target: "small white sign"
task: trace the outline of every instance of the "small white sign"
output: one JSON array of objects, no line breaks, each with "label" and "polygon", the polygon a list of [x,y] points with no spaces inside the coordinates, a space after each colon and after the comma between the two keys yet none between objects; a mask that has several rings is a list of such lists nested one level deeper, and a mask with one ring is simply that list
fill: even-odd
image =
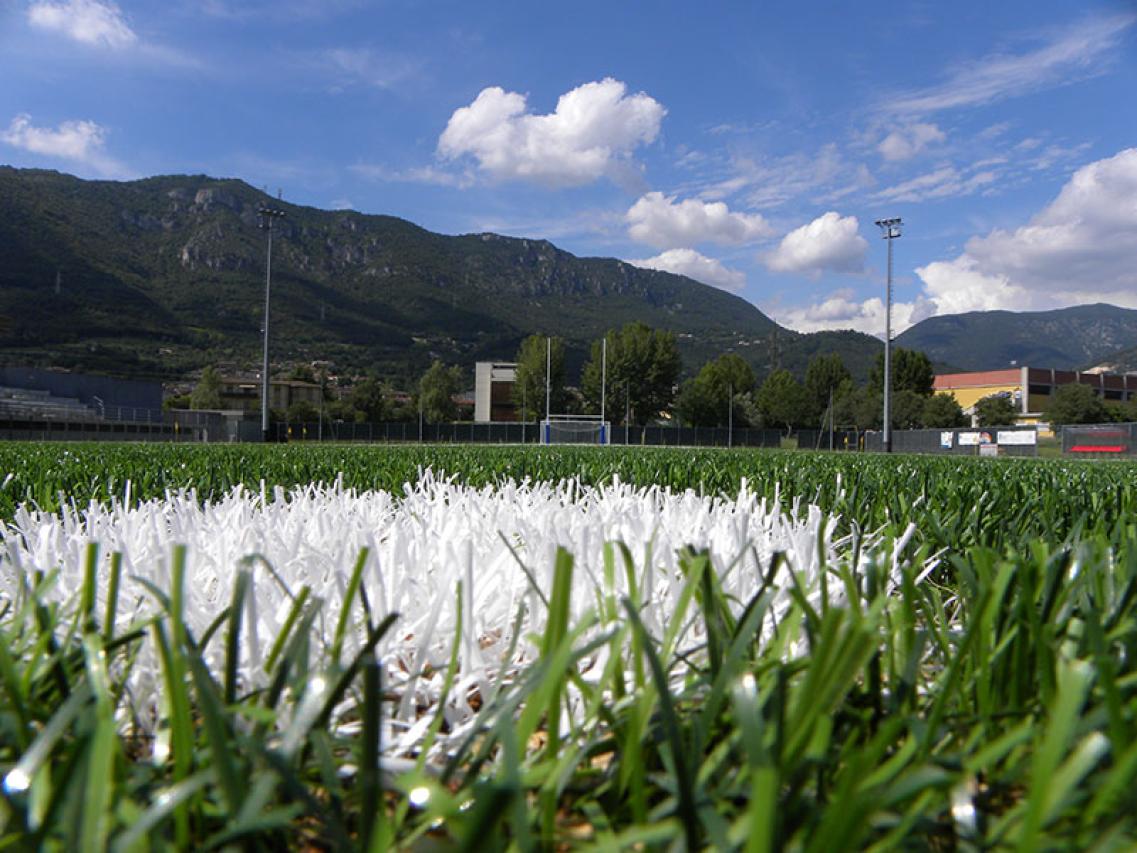
[{"label": "small white sign", "polygon": [[943,431],[941,434],[941,448],[950,449],[953,447],[953,439],[954,433],[949,431]]},{"label": "small white sign", "polygon": [[962,432],[958,434],[958,446],[974,446],[980,444],[980,432]]}]

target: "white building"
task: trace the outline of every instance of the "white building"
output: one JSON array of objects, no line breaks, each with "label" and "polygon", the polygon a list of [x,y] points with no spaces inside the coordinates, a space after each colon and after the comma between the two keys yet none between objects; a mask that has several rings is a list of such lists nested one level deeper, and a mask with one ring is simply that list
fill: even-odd
[{"label": "white building", "polygon": [[474,418],[475,422],[491,422],[516,421],[519,406],[514,403],[512,396],[516,378],[517,364],[513,362],[486,362],[476,362],[475,377],[475,397]]}]

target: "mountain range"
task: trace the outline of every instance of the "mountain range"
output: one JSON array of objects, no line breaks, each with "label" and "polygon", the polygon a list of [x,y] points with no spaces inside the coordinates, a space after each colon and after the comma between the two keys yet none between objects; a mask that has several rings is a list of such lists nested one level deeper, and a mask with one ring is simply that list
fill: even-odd
[{"label": "mountain range", "polygon": [[911,327],[895,339],[896,346],[923,351],[934,363],[962,370],[986,370],[1018,365],[1065,369],[1086,369],[1111,363],[1122,370],[1133,368],[1133,352],[1126,363],[1120,351],[1137,347],[1137,311],[1104,304],[1093,304],[1046,311],[1030,312],[991,311],[931,317]]},{"label": "mountain range", "polygon": [[534,332],[564,337],[570,380],[604,332],[633,320],[675,332],[687,372],[727,351],[739,352],[763,375],[777,364],[800,373],[815,352],[840,351],[855,374],[864,377],[882,344],[877,339],[851,331],[803,335],[781,327],[742,298],[672,273],[642,269],[616,259],[578,258],[543,240],[516,239],[492,234],[442,236],[395,217],[316,209],[281,202],[242,182],[199,176],[166,176],[128,182],[86,181],[56,172],[0,167],[0,358],[30,364],[63,366],[130,377],[176,379],[210,364],[255,369],[261,353],[266,234],[258,228],[258,209],[266,205],[285,212],[275,224],[272,266],[271,327],[273,363],[332,361],[341,372],[375,371],[408,382],[436,357],[471,371],[474,360],[511,360],[523,338]]},{"label": "mountain range", "polygon": [[[271,197],[239,180],[175,174],[127,182],[87,181],[57,172],[0,167],[0,362],[63,367],[132,378],[184,379],[209,364],[232,370],[258,369],[261,354],[266,234],[258,228],[258,210],[266,205],[285,212],[275,225],[272,276],[272,359],[277,366],[323,359],[347,374],[370,371],[409,384],[435,357],[471,372],[475,360],[511,360],[525,336],[535,333],[564,337],[570,382],[604,332],[634,320],[675,332],[688,375],[719,354],[736,351],[752,364],[760,378],[779,365],[801,376],[811,355],[837,351],[858,379],[865,379],[883,344],[876,338],[852,331],[803,334],[781,327],[747,300],[682,276],[645,269],[611,258],[579,258],[545,241],[486,234],[438,235],[396,217],[296,206]],[[1080,370],[1104,362],[1132,370],[1137,342],[1137,312],[1103,304],[1041,312],[979,312],[926,319],[895,338],[897,346],[924,351],[940,367],[971,371],[1019,364]]]}]

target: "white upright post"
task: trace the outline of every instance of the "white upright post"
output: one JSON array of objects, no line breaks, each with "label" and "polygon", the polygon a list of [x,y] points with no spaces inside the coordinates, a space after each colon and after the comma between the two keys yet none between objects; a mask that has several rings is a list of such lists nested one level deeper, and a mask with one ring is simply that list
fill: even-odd
[{"label": "white upright post", "polygon": [[551,337],[547,337],[546,383],[546,421],[549,420],[551,412]]},{"label": "white upright post", "polygon": [[605,419],[606,391],[606,334],[602,341],[602,371],[601,404],[601,425]]},{"label": "white upright post", "polygon": [[732,448],[733,430],[733,384],[729,382],[728,387],[728,448]]}]

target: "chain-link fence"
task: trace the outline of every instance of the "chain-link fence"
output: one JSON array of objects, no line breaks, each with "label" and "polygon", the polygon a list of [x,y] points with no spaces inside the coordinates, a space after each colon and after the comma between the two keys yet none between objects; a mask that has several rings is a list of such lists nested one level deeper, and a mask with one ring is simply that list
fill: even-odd
[{"label": "chain-link fence", "polygon": [[[372,423],[273,424],[271,434],[275,441],[321,441],[383,443],[423,442],[430,443],[535,444],[540,442],[540,426],[536,423],[479,423],[471,422],[438,424],[410,422]],[[611,445],[654,446],[780,447],[787,444],[801,448],[816,449],[855,450],[859,447],[857,432],[833,431],[831,444],[829,430],[804,430],[788,435],[777,429],[699,427],[613,425],[609,437]]]},{"label": "chain-link fence", "polygon": [[1137,456],[1137,423],[1123,423],[1125,424],[1069,425],[1060,428],[1062,450],[1064,454],[1089,458],[1112,458]]},{"label": "chain-link fence", "polygon": [[[893,452],[971,456],[1037,456],[1037,429],[1031,426],[942,429],[898,430],[891,433]],[[869,451],[878,452],[882,450],[883,434],[877,430],[865,434],[864,448]]]},{"label": "chain-link fence", "polygon": [[172,423],[88,421],[45,419],[41,420],[23,419],[0,419],[0,440],[51,441],[171,441],[179,440],[197,441],[201,438],[189,432],[179,435]]}]

